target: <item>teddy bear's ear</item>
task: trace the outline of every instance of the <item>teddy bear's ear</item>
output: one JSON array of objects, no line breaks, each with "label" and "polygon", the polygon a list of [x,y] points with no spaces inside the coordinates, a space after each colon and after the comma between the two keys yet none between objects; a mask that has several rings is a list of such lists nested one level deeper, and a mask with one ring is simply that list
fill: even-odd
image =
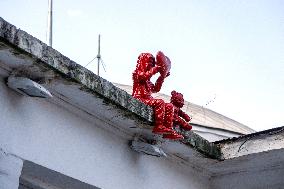
[{"label": "teddy bear's ear", "polygon": [[176,93],[176,91],[174,89],[171,93],[171,95],[175,95]]}]

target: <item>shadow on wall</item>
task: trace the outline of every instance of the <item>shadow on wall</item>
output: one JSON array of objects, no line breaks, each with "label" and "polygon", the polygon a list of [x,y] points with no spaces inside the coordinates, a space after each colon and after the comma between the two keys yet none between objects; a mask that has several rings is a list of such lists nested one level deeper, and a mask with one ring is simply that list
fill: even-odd
[{"label": "shadow on wall", "polygon": [[55,189],[53,188],[64,189],[66,188],[71,189],[101,189],[97,187],[96,187],[67,176],[55,171],[34,163],[29,161],[24,161],[24,163],[20,179],[19,189]]}]

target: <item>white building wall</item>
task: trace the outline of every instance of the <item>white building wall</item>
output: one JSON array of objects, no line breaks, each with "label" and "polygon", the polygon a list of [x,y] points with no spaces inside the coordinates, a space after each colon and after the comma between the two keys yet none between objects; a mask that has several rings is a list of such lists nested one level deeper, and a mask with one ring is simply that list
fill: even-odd
[{"label": "white building wall", "polygon": [[[71,177],[98,187],[108,189],[116,189],[120,188],[127,189],[139,188],[144,189],[157,188],[170,189],[207,189],[209,181],[206,176],[198,172],[187,166],[185,168],[177,163],[166,159],[143,155],[136,153],[129,148],[127,140],[104,129],[100,128],[104,123],[98,120],[94,123],[66,109],[55,104],[51,103],[44,99],[25,97],[13,91],[6,86],[3,79],[0,83],[0,148],[20,159],[28,160]],[[0,169],[4,169],[5,165],[1,162]],[[0,189],[9,189],[2,186],[0,186]]]},{"label": "white building wall", "polygon": [[264,170],[256,172],[254,171],[246,171],[229,174],[227,174],[220,176],[214,177],[211,179],[212,189],[280,189],[284,188],[284,179],[283,181],[284,175],[284,171],[283,167],[278,169]]},{"label": "white building wall", "polygon": [[1,148],[0,149],[0,188],[7,189],[19,188],[18,187],[19,183],[19,179],[23,165],[23,160],[18,157],[15,156],[8,153]]}]

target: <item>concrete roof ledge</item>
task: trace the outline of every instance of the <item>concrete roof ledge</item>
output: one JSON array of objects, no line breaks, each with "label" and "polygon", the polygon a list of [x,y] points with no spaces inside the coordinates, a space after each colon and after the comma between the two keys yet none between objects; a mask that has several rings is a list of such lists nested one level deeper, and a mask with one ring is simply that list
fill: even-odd
[{"label": "concrete roof ledge", "polygon": [[[126,92],[113,85],[112,83],[98,76],[89,70],[76,63],[36,38],[10,24],[0,17],[0,64],[10,68],[8,75],[14,72],[20,75],[24,75],[36,81],[44,79],[47,86],[59,98],[67,98],[63,100],[70,102],[91,114],[96,114],[97,117],[113,115],[107,113],[110,111],[116,111],[116,115],[110,120],[106,117],[107,121],[116,122],[111,125],[124,127],[129,130],[134,126],[130,125],[131,120],[142,124],[135,125],[138,129],[133,132],[155,138],[151,132],[151,128],[153,124],[153,112],[152,108],[134,98]],[[203,138],[192,132],[186,132],[185,139],[182,143],[189,146],[207,156],[212,158],[219,159],[220,151],[218,146],[209,142]],[[103,100],[101,101],[94,99],[93,95]],[[142,132],[143,127],[148,131]],[[110,110],[109,106],[114,107]]]},{"label": "concrete roof ledge", "polygon": [[266,169],[273,170],[278,168],[283,165],[284,159],[284,127],[281,127],[212,143],[209,142],[192,131],[183,132],[185,139],[179,142],[165,141],[159,136],[153,135],[151,131],[153,123],[153,112],[152,108],[135,99],[125,91],[121,90],[108,81],[98,76],[87,69],[81,66],[34,37],[10,24],[0,17],[0,78],[2,82],[10,75],[16,75],[27,77],[35,81],[40,83],[52,93],[53,98],[46,100],[66,108],[91,121],[95,121],[95,126],[102,127],[114,132],[116,135],[121,134],[128,140],[132,140],[136,136],[140,136],[145,139],[162,141],[161,146],[165,152],[177,162],[181,162],[184,165],[189,164],[193,167],[214,176],[250,171],[256,172]]},{"label": "concrete roof ledge", "polygon": [[277,127],[279,128],[275,128],[246,135],[238,137],[214,142],[216,144],[220,147],[222,155],[221,154],[221,159],[230,159],[243,156],[274,150],[284,149],[284,127]]},{"label": "concrete roof ledge", "polygon": [[32,57],[37,59],[37,63],[43,63],[51,67],[57,72],[61,73],[62,76],[68,79],[71,79],[78,82],[84,86],[85,90],[91,90],[97,93],[103,97],[138,115],[143,119],[150,122],[152,121],[152,116],[153,112],[151,108],[147,106],[135,99],[131,97],[124,91],[116,87],[110,82],[98,76],[89,70],[71,60],[67,57],[63,55],[51,47],[42,42],[36,38],[10,24],[0,17],[0,37],[4,40],[8,42],[19,50],[28,55]]},{"label": "concrete roof ledge", "polygon": [[221,155],[221,152],[219,146],[206,140],[197,134],[191,131],[186,131],[188,132],[183,132],[183,134],[185,138],[182,142],[187,145],[189,145],[191,146],[201,153],[207,156],[208,157],[215,159],[220,159]]}]

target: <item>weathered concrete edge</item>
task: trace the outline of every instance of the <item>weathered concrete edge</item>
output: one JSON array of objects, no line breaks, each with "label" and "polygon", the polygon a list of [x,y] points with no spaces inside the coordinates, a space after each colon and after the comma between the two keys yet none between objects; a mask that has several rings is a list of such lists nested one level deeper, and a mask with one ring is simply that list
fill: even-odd
[{"label": "weathered concrete edge", "polygon": [[[107,101],[124,109],[132,113],[136,116],[149,124],[153,123],[153,112],[152,108],[137,100],[121,89],[115,86],[110,82],[98,76],[89,70],[76,63],[36,38],[25,32],[17,28],[0,17],[0,39],[7,42],[19,51],[35,59],[35,63],[42,64],[51,68],[56,72],[60,73],[63,78],[75,81],[83,86],[82,89],[88,92],[95,93],[103,97]],[[219,147],[196,134],[192,132],[183,132],[186,138],[183,143],[191,146],[201,153],[207,156],[215,159],[219,159],[220,155]]]},{"label": "weathered concrete edge", "polygon": [[214,159],[221,160],[222,154],[221,155],[221,150],[219,146],[213,143],[208,141],[192,131],[183,131],[183,134],[185,138],[182,142],[187,145],[191,146],[198,151],[206,156]]},{"label": "weathered concrete edge", "polygon": [[36,59],[38,64],[41,61],[44,65],[50,67],[57,72],[61,73],[62,77],[67,79],[71,79],[79,83],[85,87],[81,88],[87,90],[90,92],[94,92],[98,94],[108,101],[112,102],[117,105],[133,113],[140,118],[147,122],[152,122],[153,120],[152,116],[153,112],[151,108],[142,103],[126,93],[125,91],[116,87],[110,82],[98,76],[89,70],[71,60],[54,49],[48,46],[44,43],[36,38],[21,30],[16,28],[15,26],[7,22],[2,18],[0,16],[0,36],[3,40],[8,42],[19,50]]},{"label": "weathered concrete edge", "polygon": [[247,135],[232,138],[214,142],[214,144],[218,145],[221,151],[221,159],[225,160],[226,159],[230,159],[248,155],[259,153],[264,153],[268,151],[275,150],[284,150],[284,127],[279,127],[275,128],[258,132]]},{"label": "weathered concrete edge", "polygon": [[284,126],[280,126],[282,127],[278,127],[257,132],[245,135],[240,136],[238,137],[234,137],[226,139],[221,140],[219,141],[215,141],[214,144],[219,144],[232,143],[237,141],[249,139],[258,137],[262,136],[266,137],[264,136],[269,136],[280,133],[284,132]]}]

